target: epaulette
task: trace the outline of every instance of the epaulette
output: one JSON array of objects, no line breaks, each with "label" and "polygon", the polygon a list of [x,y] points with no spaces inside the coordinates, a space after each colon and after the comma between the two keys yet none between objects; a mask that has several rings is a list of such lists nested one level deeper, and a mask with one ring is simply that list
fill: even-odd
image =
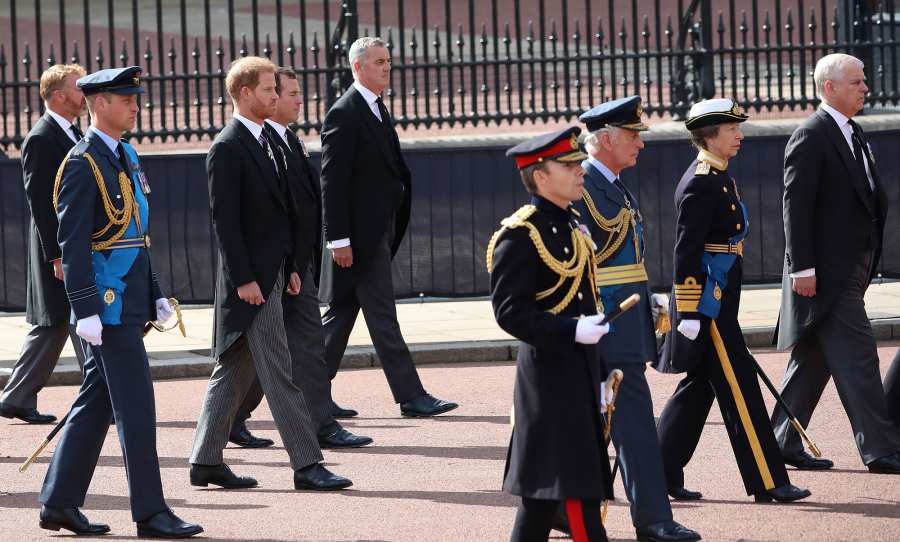
[{"label": "epaulette", "polygon": [[80,157],[82,155],[87,151],[90,146],[90,142],[83,138],[77,142],[70,151],[69,155],[66,157],[76,156]]},{"label": "epaulette", "polygon": [[695,170],[695,175],[708,175],[712,169],[710,163],[702,161],[698,161],[697,166]]},{"label": "epaulette", "polygon": [[493,234],[488,244],[486,254],[486,262],[487,270],[490,274],[492,270],[493,256],[495,245],[504,231],[523,226],[526,221],[535,213],[537,209],[535,205],[527,204],[521,207],[513,214],[501,220],[501,228]]}]

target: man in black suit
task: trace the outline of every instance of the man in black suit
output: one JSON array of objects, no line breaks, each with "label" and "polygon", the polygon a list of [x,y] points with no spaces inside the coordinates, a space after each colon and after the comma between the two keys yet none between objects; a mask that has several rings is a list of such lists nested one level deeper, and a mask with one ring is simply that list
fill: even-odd
[{"label": "man in black suit", "polygon": [[884,381],[884,387],[888,413],[896,426],[900,429],[900,350],[898,350],[886,375]]},{"label": "man in black suit", "polygon": [[45,112],[26,137],[22,150],[23,175],[26,197],[32,215],[29,240],[29,271],[27,277],[26,321],[33,326],[26,339],[20,356],[0,397],[0,416],[20,419],[28,423],[43,424],[56,422],[56,416],[38,413],[37,408],[37,395],[49,379],[66,341],[71,339],[79,365],[83,368],[84,358],[80,342],[69,324],[70,309],[63,282],[61,252],[57,239],[58,222],[51,197],[57,171],[71,147],[83,137],[80,127],[72,123],[85,111],[85,98],[75,81],[86,73],[80,65],[53,65],[40,76],[40,94],[45,103]]},{"label": "man in black suit", "polygon": [[[782,397],[803,426],[807,425],[824,388],[831,376],[850,421],[861,458],[871,472],[900,474],[900,435],[888,417],[879,369],[876,342],[862,300],[880,258],[887,207],[886,194],[865,136],[852,117],[862,109],[867,89],[862,61],[847,54],[830,54],[818,60],[813,77],[823,105],[796,129],[787,145],[785,154],[783,211],[786,243],[781,309],[776,339],[779,349],[793,348],[784,377]],[[828,469],[833,462],[814,458],[804,452],[802,442],[783,409],[776,406],[771,420],[786,463],[802,469]]]},{"label": "man in black suit", "polygon": [[197,486],[218,485],[225,488],[255,487],[256,479],[234,475],[222,459],[235,414],[254,379],[258,377],[293,468],[295,489],[341,489],[352,485],[350,480],[333,474],[321,464],[322,456],[302,389],[295,383],[282,310],[282,294],[298,295],[302,286],[296,256],[304,241],[296,238],[298,216],[292,193],[294,187],[288,182],[286,158],[263,133],[264,120],[274,114],[277,100],[274,63],[260,57],[244,57],[232,63],[225,82],[234,104],[234,118],[215,139],[207,158],[211,214],[218,247],[218,263],[215,300],[214,354],[217,360],[204,400],[191,456],[190,483]]},{"label": "man in black suit", "polygon": [[[332,106],[322,124],[322,196],[324,208],[324,233],[327,253],[323,253],[319,295],[329,305],[323,317],[325,332],[325,358],[332,378],[336,375],[354,324],[361,309],[393,395],[404,416],[433,416],[457,408],[457,404],[437,399],[425,392],[398,324],[393,294],[391,261],[401,242],[409,220],[411,175],[405,163],[391,118],[379,95],[389,86],[391,61],[386,44],[378,38],[365,37],[353,42],[348,55],[354,78],[353,86]],[[340,416],[355,415],[356,411],[339,409]]]},{"label": "man in black suit", "polygon": [[[301,280],[300,294],[282,297],[285,327],[292,363],[293,379],[303,390],[321,448],[354,448],[372,444],[372,438],[355,435],[343,428],[333,415],[330,378],[324,359],[324,334],[321,321],[317,291],[321,250],[321,200],[319,183],[309,161],[309,154],[305,146],[288,126],[297,120],[303,100],[296,74],[291,68],[279,68],[276,77],[278,99],[274,115],[266,120],[264,130],[274,144],[285,157],[287,178],[297,211],[294,241],[294,252]],[[256,378],[236,416],[229,440],[245,447],[264,447],[272,444],[271,440],[254,437],[246,428],[245,421],[259,404],[264,394]]]}]

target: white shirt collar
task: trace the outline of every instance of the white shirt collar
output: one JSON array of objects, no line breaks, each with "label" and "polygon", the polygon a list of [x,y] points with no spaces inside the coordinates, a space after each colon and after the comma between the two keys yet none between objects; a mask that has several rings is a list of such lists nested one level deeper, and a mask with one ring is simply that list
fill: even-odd
[{"label": "white shirt collar", "polygon": [[74,133],[70,130],[73,123],[58,114],[48,107],[46,111],[57,123],[60,127],[66,134],[71,139],[75,140]]},{"label": "white shirt collar", "polygon": [[611,183],[617,178],[607,166],[593,156],[589,154],[587,161],[592,165],[599,171],[603,174],[606,179]]},{"label": "white shirt collar", "polygon": [[286,136],[287,127],[280,124],[270,119],[266,119],[265,122],[273,128],[280,136],[285,143],[288,144],[288,140]]},{"label": "white shirt collar", "polygon": [[353,85],[357,90],[363,97],[370,106],[380,97],[356,80],[354,80]]},{"label": "white shirt collar", "polygon": [[252,121],[243,116],[236,112],[234,112],[233,117],[238,120],[250,131],[254,138],[254,139],[258,140],[262,134],[263,126]]},{"label": "white shirt collar", "polygon": [[834,119],[837,124],[839,128],[844,129],[844,127],[848,125],[849,118],[825,102],[823,101],[819,106],[824,110]]},{"label": "white shirt collar", "polygon": [[96,127],[92,125],[89,130],[97,134],[100,138],[109,148],[115,156],[119,156],[118,150],[119,140],[112,137]]}]

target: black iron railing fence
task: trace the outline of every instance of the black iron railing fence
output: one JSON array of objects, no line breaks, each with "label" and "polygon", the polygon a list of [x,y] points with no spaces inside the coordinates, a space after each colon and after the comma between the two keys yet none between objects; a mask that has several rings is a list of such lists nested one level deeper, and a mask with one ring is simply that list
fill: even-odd
[{"label": "black iron railing fence", "polygon": [[870,106],[897,105],[899,98],[896,0],[594,0],[224,0],[115,0],[0,0],[0,148],[17,148],[44,108],[37,91],[40,72],[56,62],[79,62],[88,69],[137,64],[144,66],[148,92],[142,99],[143,110],[133,136],[140,141],[172,142],[213,136],[230,117],[231,105],[224,88],[224,74],[233,58],[256,53],[298,70],[305,98],[300,128],[306,132],[317,130],[329,106],[352,81],[345,56],[350,43],[360,35],[380,35],[393,51],[393,75],[386,101],[401,126],[468,125],[569,119],[603,100],[641,93],[649,115],[680,117],[694,101],[715,95],[733,96],[746,108],[757,111],[807,108],[817,104],[811,72],[818,57],[841,50],[862,57],[868,67]]}]

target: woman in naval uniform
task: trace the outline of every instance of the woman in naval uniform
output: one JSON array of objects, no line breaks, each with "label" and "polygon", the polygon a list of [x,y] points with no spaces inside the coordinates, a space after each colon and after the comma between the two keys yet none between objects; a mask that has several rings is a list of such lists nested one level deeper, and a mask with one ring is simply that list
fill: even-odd
[{"label": "woman in naval uniform", "polygon": [[807,497],[810,491],[791,486],[768,416],[757,379],[754,361],[746,346],[737,318],[741,292],[743,241],[748,233],[747,209],[741,200],[736,182],[728,172],[728,161],[738,154],[743,136],[739,125],[748,118],[734,101],[729,99],[711,99],[693,105],[685,125],[699,154],[686,170],[675,190],[676,222],[674,257],[674,286],[670,310],[674,328],[666,335],[659,366],[663,372],[686,373],[661,415],[658,428],[669,493],[677,499],[700,499],[701,493],[685,490],[683,471],[697,445],[713,400],[717,399],[746,490],[758,502],[791,502]]}]

